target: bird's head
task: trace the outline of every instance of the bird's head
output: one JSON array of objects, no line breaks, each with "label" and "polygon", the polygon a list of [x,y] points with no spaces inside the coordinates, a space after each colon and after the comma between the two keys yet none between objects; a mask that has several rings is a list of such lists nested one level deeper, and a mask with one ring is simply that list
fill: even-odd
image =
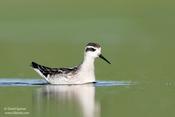
[{"label": "bird's head", "polygon": [[101,51],[101,46],[99,44],[95,43],[88,43],[85,48],[85,53],[86,57],[89,57],[94,58],[94,59],[99,57],[104,60],[108,63],[111,64],[102,54]]}]

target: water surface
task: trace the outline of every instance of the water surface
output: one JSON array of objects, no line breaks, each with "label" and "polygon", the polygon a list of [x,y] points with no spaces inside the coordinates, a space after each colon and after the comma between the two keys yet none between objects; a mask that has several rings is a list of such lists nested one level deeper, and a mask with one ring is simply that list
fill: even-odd
[{"label": "water surface", "polygon": [[[1,105],[1,116],[35,116],[48,116],[53,113],[53,116],[71,116],[71,115],[87,117],[100,117],[101,113],[101,106],[99,101],[97,101],[96,96],[96,88],[99,87],[124,87],[132,85],[134,85],[134,82],[128,81],[97,81],[96,83],[79,85],[52,85],[48,84],[45,80],[27,79],[18,79],[12,78],[14,79],[0,79],[0,84],[2,96],[1,97],[1,101],[3,102]],[[20,100],[24,99],[25,99],[24,102]],[[71,111],[68,114],[67,111]],[[12,97],[9,95],[13,95]],[[27,96],[26,98],[24,97]]]},{"label": "water surface", "polygon": [[[175,82],[156,82],[152,83],[148,82],[124,81],[99,81],[95,84],[73,85],[51,85],[47,84],[44,80],[32,79],[2,79],[0,82],[0,95],[1,105],[1,116],[7,117],[11,114],[11,116],[24,116],[30,117],[34,116],[43,117],[51,116],[55,117],[59,116],[70,117],[68,116],[83,117],[93,117],[108,116],[113,117],[120,116],[124,117],[139,116],[145,117],[152,116],[158,116],[162,117],[168,114],[171,117],[175,116],[174,109],[175,105],[174,100],[175,96],[173,92],[174,92]],[[14,114],[16,108],[18,108],[19,110]],[[19,109],[20,108],[26,108],[23,111]],[[20,111],[23,114],[19,114]],[[13,109],[15,110],[8,110]]]}]

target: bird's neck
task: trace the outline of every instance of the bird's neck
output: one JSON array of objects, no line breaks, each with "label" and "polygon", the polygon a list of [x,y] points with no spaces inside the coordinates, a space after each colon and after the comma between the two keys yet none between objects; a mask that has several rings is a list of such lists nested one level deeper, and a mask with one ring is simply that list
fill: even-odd
[{"label": "bird's neck", "polygon": [[94,72],[94,63],[95,59],[92,57],[91,57],[85,55],[83,62],[81,66],[82,70],[85,70],[87,72]]},{"label": "bird's neck", "polygon": [[91,57],[85,55],[83,62],[80,67],[80,71],[79,74],[78,74],[82,81],[83,82],[87,82],[85,83],[90,82],[95,82],[95,73],[94,64],[95,58]]}]

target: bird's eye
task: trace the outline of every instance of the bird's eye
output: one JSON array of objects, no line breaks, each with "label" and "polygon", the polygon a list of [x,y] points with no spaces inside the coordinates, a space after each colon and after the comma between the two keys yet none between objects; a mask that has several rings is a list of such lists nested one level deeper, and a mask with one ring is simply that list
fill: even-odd
[{"label": "bird's eye", "polygon": [[86,53],[88,51],[92,51],[93,52],[97,50],[93,48],[86,48]]}]

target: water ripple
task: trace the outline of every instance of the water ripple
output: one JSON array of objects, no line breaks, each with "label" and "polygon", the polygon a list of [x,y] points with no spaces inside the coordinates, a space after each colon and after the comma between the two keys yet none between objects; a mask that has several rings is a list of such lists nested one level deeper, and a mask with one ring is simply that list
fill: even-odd
[{"label": "water ripple", "polygon": [[[13,79],[15,78],[11,79],[7,78],[9,79],[0,79],[0,87],[5,86],[33,86],[44,85],[48,85],[48,84],[45,80],[39,79]],[[104,86],[102,87],[111,86],[126,86],[134,84],[133,82],[129,81],[97,81],[97,82],[93,84],[96,86]]]}]

